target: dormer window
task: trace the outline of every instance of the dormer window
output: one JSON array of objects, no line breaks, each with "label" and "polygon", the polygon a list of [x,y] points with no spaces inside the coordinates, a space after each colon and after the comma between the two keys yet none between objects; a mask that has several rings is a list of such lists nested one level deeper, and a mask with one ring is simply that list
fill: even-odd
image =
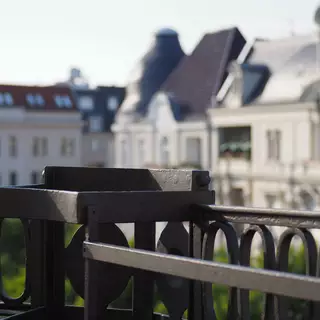
[{"label": "dormer window", "polygon": [[13,103],[13,98],[11,94],[7,92],[8,93],[5,93],[3,94],[4,100],[7,105],[12,105]]},{"label": "dormer window", "polygon": [[11,94],[7,92],[3,93],[0,93],[0,105],[13,105],[13,99]]},{"label": "dormer window", "polygon": [[34,106],[43,106],[45,103],[44,98],[39,94],[34,94],[28,93],[26,96],[26,101],[27,101],[29,105]]},{"label": "dormer window", "polygon": [[115,96],[110,96],[109,98],[108,96],[107,103],[107,109],[110,111],[116,111],[119,105],[119,102],[117,97]]},{"label": "dormer window", "polygon": [[83,111],[89,111],[94,109],[94,105],[93,98],[90,96],[81,96],[79,99],[79,108]]},{"label": "dormer window", "polygon": [[58,107],[59,108],[71,108],[72,106],[72,102],[69,96],[67,95],[55,95],[54,99],[56,104]]},{"label": "dormer window", "polygon": [[34,105],[35,102],[34,97],[32,94],[27,94],[26,99],[28,103],[28,104],[33,105]]},{"label": "dormer window", "polygon": [[39,94],[36,94],[35,96],[35,100],[38,105],[43,106],[45,102],[43,97]]}]

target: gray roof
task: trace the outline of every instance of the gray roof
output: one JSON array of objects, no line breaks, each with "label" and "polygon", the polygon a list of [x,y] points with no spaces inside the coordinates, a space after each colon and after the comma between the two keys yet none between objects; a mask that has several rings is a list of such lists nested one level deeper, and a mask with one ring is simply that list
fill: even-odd
[{"label": "gray roof", "polygon": [[[316,37],[312,35],[288,38],[281,41],[277,40],[270,42],[270,48],[262,51],[262,58],[264,53],[271,56],[265,57],[265,63],[271,72],[271,76],[263,92],[256,102],[261,103],[271,103],[279,101],[299,101],[306,87],[316,80],[318,78],[316,72],[317,67],[316,56]],[[253,63],[257,60],[253,53]]]},{"label": "gray roof", "polygon": [[[317,39],[315,34],[300,36],[294,36],[287,38],[268,40],[256,40],[253,45],[252,51],[246,60],[244,64],[251,73],[251,76],[246,79],[247,83],[243,83],[245,88],[254,87],[252,81],[261,81],[258,86],[259,92],[252,92],[252,96],[248,103],[261,104],[267,104],[287,102],[296,102],[314,97],[314,90],[320,86],[311,85],[320,77],[317,75],[316,48]],[[229,90],[222,100],[222,104],[226,105],[237,98],[236,94],[234,90]],[[262,72],[262,66],[268,70],[268,76],[259,77],[256,75],[260,72],[257,68],[258,66]],[[256,74],[254,75],[250,66],[255,68]]]}]

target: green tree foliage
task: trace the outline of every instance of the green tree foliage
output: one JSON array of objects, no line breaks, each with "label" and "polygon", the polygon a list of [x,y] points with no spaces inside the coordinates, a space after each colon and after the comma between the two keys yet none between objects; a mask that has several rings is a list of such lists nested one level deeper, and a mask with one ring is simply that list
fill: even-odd
[{"label": "green tree foliage", "polygon": [[[20,221],[16,219],[5,219],[1,231],[1,239],[0,243],[1,257],[1,270],[3,277],[4,288],[7,294],[12,297],[17,297],[24,291],[25,271],[25,250],[22,225]],[[226,319],[228,307],[228,287],[217,285],[213,285],[212,290],[216,314],[218,319]],[[305,274],[305,266],[304,251],[302,247],[295,248],[291,247],[289,257],[289,271],[294,273],[301,274]],[[250,301],[251,319],[261,319],[261,314],[263,311],[263,305],[264,295],[259,292],[250,292]],[[130,281],[126,289],[120,297],[111,306],[121,308],[131,308],[132,304],[132,281]],[[297,299],[290,299],[290,319],[300,319],[305,302]],[[81,306],[83,301],[73,290],[70,282],[66,279],[66,303]],[[214,260],[218,262],[228,263],[228,254],[224,248],[221,248],[214,253]],[[154,308],[155,312],[166,314],[167,310],[161,301],[159,296],[156,293],[154,304]],[[263,252],[250,261],[252,267],[263,268]],[[74,225],[66,227],[66,246],[69,243],[78,226]],[[130,247],[134,246],[133,241],[130,241]]]}]

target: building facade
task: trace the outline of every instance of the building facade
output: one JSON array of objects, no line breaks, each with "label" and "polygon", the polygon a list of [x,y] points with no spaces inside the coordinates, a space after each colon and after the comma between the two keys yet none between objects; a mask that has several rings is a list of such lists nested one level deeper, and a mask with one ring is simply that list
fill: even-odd
[{"label": "building facade", "polygon": [[[211,138],[206,115],[206,110],[211,104],[212,95],[218,92],[228,73],[228,63],[237,58],[246,42],[237,28],[233,28],[205,35],[191,54],[187,56],[183,54],[179,41],[177,33],[172,30],[161,30],[156,34],[152,48],[146,55],[156,66],[146,64],[143,58],[136,69],[140,70],[139,78],[134,74],[128,85],[127,96],[117,115],[115,123],[112,127],[115,137],[116,167],[123,167],[175,167],[188,166],[206,168],[210,167],[211,159],[211,153],[208,147]],[[159,69],[161,78],[151,89],[147,87],[149,77],[158,77],[157,66]],[[166,77],[160,67],[166,65]],[[153,55],[158,59],[152,59]]]},{"label": "building facade", "polygon": [[84,123],[83,129],[82,146],[82,152],[81,161],[84,166],[107,167],[114,167],[115,162],[114,147],[114,139],[113,134],[110,129],[111,125],[114,120],[115,115],[125,96],[125,89],[120,87],[106,87],[100,86],[93,89],[75,89],[74,91],[79,111],[81,112]]},{"label": "building facade", "polygon": [[319,124],[319,97],[320,87],[316,50],[318,40],[315,36],[297,36],[284,39],[266,41],[256,40],[241,61],[236,61],[232,66],[232,71],[217,96],[217,103],[208,110],[208,115],[212,132],[213,157],[212,166],[218,201],[224,204],[311,210],[319,209],[319,191],[318,182],[320,177],[319,146],[320,139]]},{"label": "building facade", "polygon": [[22,86],[0,85],[0,185],[35,184],[41,182],[41,172],[45,166],[81,166],[81,137],[82,123],[81,116],[77,109],[72,93],[69,88],[45,87],[32,87]]},{"label": "building facade", "polygon": [[83,124],[82,149],[81,162],[83,166],[106,167],[113,167],[115,163],[114,148],[114,138],[110,128],[113,122],[117,111],[124,99],[125,93],[125,88],[112,86],[99,86],[94,88],[90,88],[88,81],[79,69],[73,67],[67,80],[56,84],[58,87],[67,87],[72,90],[78,109],[82,116]]},{"label": "building facade", "polygon": [[[125,109],[120,108],[112,128],[115,134],[115,163],[117,167],[142,167],[147,166],[172,167],[188,165],[212,170],[214,187],[217,192],[217,203],[230,205],[301,209],[310,210],[319,209],[320,201],[317,182],[320,177],[320,137],[319,126],[320,100],[319,96],[320,84],[317,69],[316,48],[318,41],[315,35],[295,36],[284,39],[266,40],[260,39],[250,43],[245,40],[237,29],[233,28],[204,36],[191,54],[180,58],[180,62],[169,72],[166,79],[149,98],[148,103],[143,104],[143,112],[138,112],[135,106],[139,105],[141,91],[129,91],[123,105]],[[137,89],[141,82],[139,76],[128,85]],[[171,32],[165,36],[173,36],[178,41],[177,33]]]}]

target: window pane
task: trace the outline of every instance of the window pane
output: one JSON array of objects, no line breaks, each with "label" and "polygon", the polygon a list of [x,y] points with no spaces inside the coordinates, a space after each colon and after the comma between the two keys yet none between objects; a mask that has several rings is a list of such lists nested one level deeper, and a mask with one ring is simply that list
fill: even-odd
[{"label": "window pane", "polygon": [[139,167],[143,167],[145,163],[145,145],[144,140],[140,139],[139,141],[138,139],[137,148],[138,164]]},{"label": "window pane", "polygon": [[35,157],[39,155],[39,139],[36,137],[33,138],[32,147],[32,151],[34,157],[35,155]]},{"label": "window pane", "polygon": [[92,132],[98,132],[102,131],[102,118],[99,116],[93,116],[89,118],[89,131]]},{"label": "window pane", "polygon": [[17,155],[17,140],[15,136],[10,136],[9,139],[9,156],[12,157],[16,157]]},{"label": "window pane", "polygon": [[31,174],[31,184],[37,184],[38,182],[38,175],[36,171],[32,171]]},{"label": "window pane", "polygon": [[14,171],[13,171],[9,173],[9,185],[17,185],[17,173]]},{"label": "window pane", "polygon": [[42,156],[47,156],[48,154],[48,139],[45,137],[43,137],[41,143],[42,141]]}]

